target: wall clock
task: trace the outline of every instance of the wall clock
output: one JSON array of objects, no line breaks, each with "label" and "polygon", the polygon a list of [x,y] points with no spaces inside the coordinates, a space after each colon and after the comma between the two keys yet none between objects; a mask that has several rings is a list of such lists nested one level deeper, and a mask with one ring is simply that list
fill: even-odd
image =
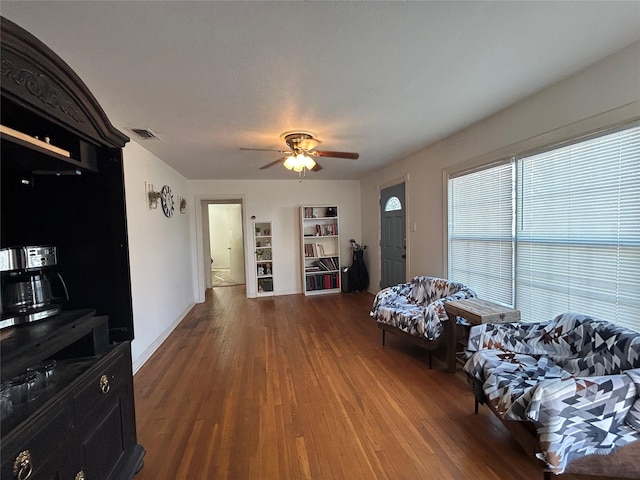
[{"label": "wall clock", "polygon": [[161,202],[163,211],[166,217],[172,217],[174,210],[174,201],[171,189],[168,185],[162,187],[160,194],[161,196]]}]

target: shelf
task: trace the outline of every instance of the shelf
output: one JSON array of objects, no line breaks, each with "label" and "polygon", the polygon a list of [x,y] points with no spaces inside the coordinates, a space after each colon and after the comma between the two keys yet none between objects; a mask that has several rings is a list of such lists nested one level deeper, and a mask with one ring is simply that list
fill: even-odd
[{"label": "shelf", "polygon": [[333,288],[331,289],[311,290],[305,292],[305,295],[309,296],[318,295],[341,293],[341,289],[339,288]]},{"label": "shelf", "polygon": [[303,291],[305,295],[314,295],[326,293],[336,293],[341,291],[340,239],[339,234],[338,207],[334,205],[326,205],[322,206],[301,206],[300,217],[301,251]]},{"label": "shelf", "polygon": [[71,156],[70,152],[64,149],[55,146],[8,127],[4,125],[0,124],[0,132],[4,138],[8,139],[17,143],[21,143],[22,145],[40,149],[52,154],[60,155],[61,157],[70,158]]},{"label": "shelf", "polygon": [[0,343],[0,353],[3,364],[1,375],[3,382],[25,370],[31,365],[41,361],[91,333],[101,325],[106,325],[105,317],[95,316],[95,310],[91,309],[65,311],[48,319],[26,325],[19,325],[6,328],[2,330],[2,339]]},{"label": "shelf", "polygon": [[[258,297],[275,295],[274,290],[274,275],[273,248],[272,221],[256,221],[253,222],[253,236],[255,249],[253,274],[255,279],[256,296]],[[267,242],[269,245],[262,245]]]}]

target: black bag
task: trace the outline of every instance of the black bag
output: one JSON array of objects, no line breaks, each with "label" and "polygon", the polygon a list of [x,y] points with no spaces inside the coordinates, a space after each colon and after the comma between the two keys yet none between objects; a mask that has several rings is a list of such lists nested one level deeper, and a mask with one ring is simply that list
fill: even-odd
[{"label": "black bag", "polygon": [[354,250],[353,255],[353,262],[348,271],[348,285],[349,291],[363,291],[368,287],[369,281],[369,276],[363,257],[364,249]]}]

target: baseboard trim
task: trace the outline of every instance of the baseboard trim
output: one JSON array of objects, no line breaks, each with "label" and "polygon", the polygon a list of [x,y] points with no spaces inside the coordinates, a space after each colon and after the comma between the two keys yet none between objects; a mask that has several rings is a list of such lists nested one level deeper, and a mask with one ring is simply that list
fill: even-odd
[{"label": "baseboard trim", "polygon": [[192,309],[195,305],[195,303],[191,303],[176,319],[168,328],[164,330],[144,352],[140,356],[133,360],[132,365],[133,374],[135,374],[149,359],[153,354],[162,344]]}]

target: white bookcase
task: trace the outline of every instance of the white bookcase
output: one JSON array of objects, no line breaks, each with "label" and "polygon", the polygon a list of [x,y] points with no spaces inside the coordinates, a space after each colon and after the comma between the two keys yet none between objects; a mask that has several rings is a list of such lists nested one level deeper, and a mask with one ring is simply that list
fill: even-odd
[{"label": "white bookcase", "polygon": [[255,254],[254,273],[256,277],[256,294],[258,297],[274,295],[273,269],[272,236],[272,223],[269,221],[255,221],[253,224]]},{"label": "white bookcase", "polygon": [[338,209],[336,205],[324,205],[322,206],[302,206],[300,211],[301,219],[301,238],[302,272],[303,290],[306,295],[313,295],[331,293],[337,293],[341,291],[339,226]]}]

